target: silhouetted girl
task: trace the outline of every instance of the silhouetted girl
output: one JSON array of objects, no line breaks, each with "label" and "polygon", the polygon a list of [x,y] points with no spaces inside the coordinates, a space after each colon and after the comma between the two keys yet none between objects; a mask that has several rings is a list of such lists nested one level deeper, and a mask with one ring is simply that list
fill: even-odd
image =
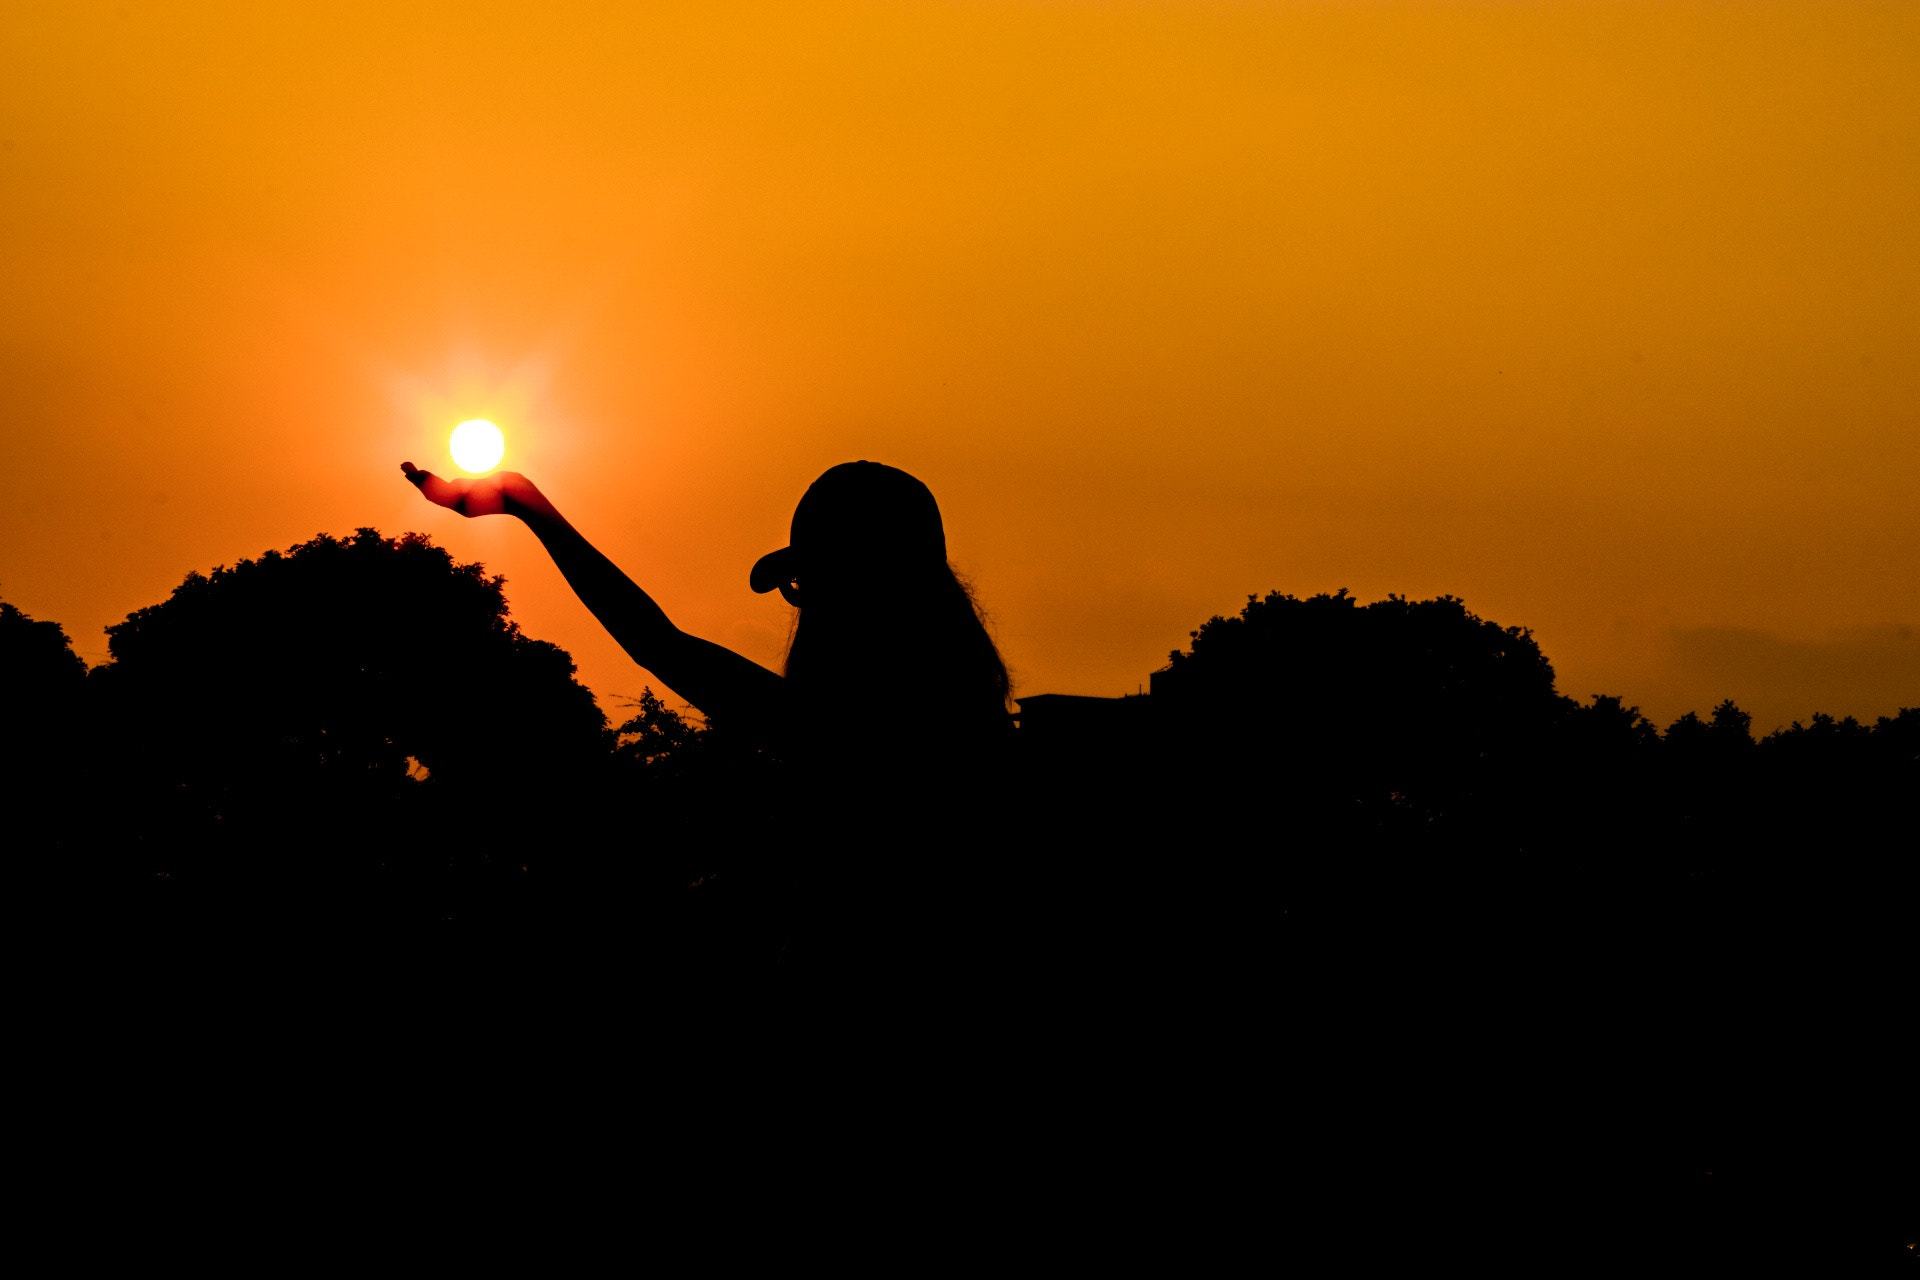
[{"label": "silhouetted girl", "polygon": [[951,952],[956,915],[978,917],[984,869],[975,855],[1002,785],[1002,762],[1011,741],[1008,675],[968,590],[948,564],[942,517],[927,486],[901,470],[865,460],[832,467],[809,487],[793,515],[790,545],[761,558],[749,575],[754,592],[778,591],[798,610],[783,677],[722,646],[678,630],[648,595],[574,529],[528,479],[513,472],[450,481],[403,463],[403,471],[428,499],[466,516],[516,515],[534,531],[583,602],[630,655],[726,732],[752,736],[788,763],[788,785],[759,802],[777,811],[811,950],[835,952],[827,967],[892,964],[908,937]]}]

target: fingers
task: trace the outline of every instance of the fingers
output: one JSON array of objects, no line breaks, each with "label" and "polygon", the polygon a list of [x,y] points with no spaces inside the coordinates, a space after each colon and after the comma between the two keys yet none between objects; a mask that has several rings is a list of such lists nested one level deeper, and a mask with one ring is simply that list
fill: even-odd
[{"label": "fingers", "polygon": [[402,463],[403,475],[417,487],[430,502],[466,514],[465,503],[469,486],[464,482],[454,483],[437,476],[433,473],[413,466],[410,462]]},{"label": "fingers", "polygon": [[423,492],[428,501],[468,517],[501,514],[508,506],[500,485],[492,482],[493,478],[448,480],[416,467],[409,462],[402,462],[401,467],[406,478]]}]

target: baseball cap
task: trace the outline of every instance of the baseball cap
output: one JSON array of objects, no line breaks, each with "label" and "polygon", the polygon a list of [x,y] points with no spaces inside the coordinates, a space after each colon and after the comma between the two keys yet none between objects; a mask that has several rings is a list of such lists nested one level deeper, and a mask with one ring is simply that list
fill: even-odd
[{"label": "baseball cap", "polygon": [[790,603],[798,603],[791,585],[809,569],[827,565],[859,565],[882,573],[908,571],[920,565],[944,565],[946,560],[945,532],[937,504],[928,486],[904,471],[875,461],[861,460],[833,466],[811,484],[796,507],[790,530],[790,545],[761,557],[751,570],[750,585],[757,594],[779,589]]}]

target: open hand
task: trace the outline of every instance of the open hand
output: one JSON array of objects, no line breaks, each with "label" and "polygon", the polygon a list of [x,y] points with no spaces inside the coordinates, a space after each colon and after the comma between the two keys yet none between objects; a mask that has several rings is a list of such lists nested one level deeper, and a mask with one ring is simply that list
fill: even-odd
[{"label": "open hand", "polygon": [[550,507],[533,483],[519,473],[503,471],[479,477],[447,479],[416,467],[410,462],[402,462],[401,468],[407,479],[417,487],[429,501],[467,517],[500,514],[526,515]]}]

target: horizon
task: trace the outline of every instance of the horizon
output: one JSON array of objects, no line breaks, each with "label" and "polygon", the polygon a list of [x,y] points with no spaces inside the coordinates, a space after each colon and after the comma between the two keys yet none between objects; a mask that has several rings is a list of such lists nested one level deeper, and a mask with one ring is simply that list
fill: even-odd
[{"label": "horizon", "polygon": [[[679,714],[694,716],[697,723],[705,723],[705,715],[663,685],[656,689],[649,682],[633,693],[603,694],[581,680],[584,686],[611,726],[618,726],[622,718],[615,704],[626,703],[629,710],[647,693],[663,700],[662,705],[672,708]],[[1096,700],[1143,697],[1151,693],[1152,677],[1168,671],[1168,663],[1164,660],[1142,676],[1133,692],[1086,694],[1062,690],[1014,689],[1013,702],[1040,697]],[[1773,732],[1803,728],[1803,722],[1810,722],[1824,716],[1837,721],[1852,719],[1870,726],[1908,708],[1911,704],[1903,704],[1890,712],[1877,715],[1857,716],[1847,712],[1833,713],[1821,708],[1805,716],[1778,724],[1767,724],[1754,717],[1752,727],[1756,737],[1764,737]],[[1723,703],[1731,703],[1751,717],[1752,713],[1735,699],[1729,698],[1686,708],[1680,715],[1665,719],[1655,716],[1646,717],[1653,726],[1664,734],[1677,720],[1694,715],[1704,720]],[[1600,698],[1609,697],[1616,699],[1630,711],[1645,715],[1645,711],[1630,698],[1613,691],[1601,690],[1584,697],[1573,695],[1560,686],[1558,666],[1553,667],[1555,691],[1576,703],[1589,704]],[[1518,630],[1537,641],[1526,624],[1481,617],[1471,608],[1471,602],[1459,601],[1469,615],[1505,628]],[[409,530],[390,535],[378,530],[357,530],[353,532],[370,531],[389,541],[397,542],[415,536],[425,536],[429,543],[437,547],[441,545],[429,535],[417,530]],[[97,662],[87,660],[71,635],[67,634],[68,645],[77,656],[81,656],[89,671],[100,665],[111,664],[115,659],[108,653]],[[1235,607],[1196,621],[1191,631],[1197,633],[1206,623],[1236,616],[1241,610]],[[1331,592],[1311,593],[1313,597],[1345,596],[1354,600],[1359,608],[1374,603],[1341,588]],[[194,570],[185,578],[236,568],[240,562],[257,560],[260,556],[248,556],[234,563],[215,566],[206,571]],[[457,556],[454,561],[455,566],[477,568],[486,577],[492,578],[483,562],[467,562],[464,566]],[[518,627],[518,620],[513,616],[511,595],[507,593],[504,597],[507,621]],[[1264,592],[1241,602],[1242,607],[1257,599],[1267,599],[1274,595],[1299,595],[1285,592]],[[299,550],[303,543],[284,548],[274,548],[260,554],[290,554]],[[311,541],[330,538],[344,541],[349,535],[318,533]],[[34,617],[28,612],[31,621],[60,623],[58,619]],[[545,640],[522,627],[520,632],[533,640]],[[1402,592],[1380,597],[1379,604],[1393,597],[1406,598]],[[1184,642],[1173,651],[1191,654]],[[1554,655],[1543,650],[1543,655],[1551,667]],[[573,660],[571,652],[562,644],[560,650]],[[650,682],[654,679],[642,670],[642,674]],[[0,603],[14,604],[0,596]],[[133,615],[131,611],[123,621],[130,621]],[[162,601],[155,600],[151,605],[158,605]]]},{"label": "horizon", "polygon": [[1533,631],[1567,696],[1617,695],[1661,725],[1732,698],[1763,732],[1821,712],[1873,721],[1920,690],[1920,171],[1901,161],[1920,144],[1920,10],[1793,2],[1731,10],[1599,3],[1576,8],[1006,6],[974,11],[847,5],[726,11],[588,9],[530,19],[505,6],[389,13],[369,4],[298,14],[81,6],[0,16],[0,256],[6,278],[0,404],[23,483],[0,521],[0,598],[64,629],[89,666],[106,660],[105,628],[199,572],[328,533],[415,531],[502,576],[526,634],[565,647],[604,709],[652,684],[580,607],[526,530],[424,507],[397,464],[449,471],[447,432],[468,417],[501,424],[507,455],[686,629],[777,666],[789,609],[746,588],[754,559],[783,544],[797,497],[830,464],[866,456],[917,474],[941,502],[954,563],[976,584],[1022,695],[1129,693],[1202,623],[1260,593],[1457,596],[1480,617]]}]

